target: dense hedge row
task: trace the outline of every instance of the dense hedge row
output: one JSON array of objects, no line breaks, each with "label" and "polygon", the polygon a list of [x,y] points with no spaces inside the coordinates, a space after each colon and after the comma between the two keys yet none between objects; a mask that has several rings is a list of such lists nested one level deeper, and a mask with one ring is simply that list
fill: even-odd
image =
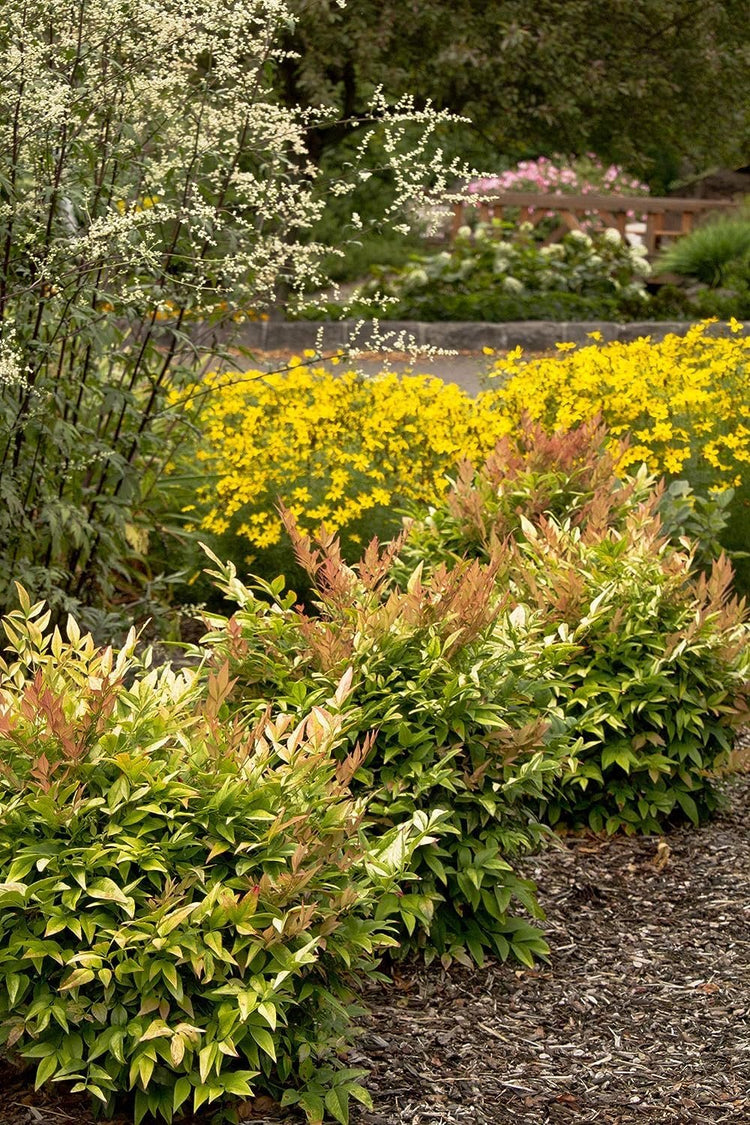
[{"label": "dense hedge row", "polygon": [[315,595],[305,608],[280,580],[243,585],[234,567],[215,560],[214,579],[235,607],[230,616],[210,613],[194,671],[150,670],[133,657],[134,636],[122,652],[100,651],[69,620],[65,636],[21,593],[21,608],[5,620],[6,654],[0,666],[0,1036],[5,1048],[35,1063],[37,1084],[58,1079],[112,1107],[118,1095],[132,1098],[135,1122],[263,1092],[301,1108],[310,1122],[347,1121],[349,1099],[367,1100],[360,1073],[345,1066],[358,989],[385,951],[480,962],[487,952],[527,964],[546,953],[535,890],[512,866],[561,824],[607,831],[662,831],[681,818],[697,822],[717,806],[716,778],[727,765],[734,729],[747,713],[748,632],[725,559],[697,574],[689,547],[667,541],[657,511],[661,495],[644,469],[632,478],[619,472],[623,451],[597,423],[549,435],[527,423],[477,470],[467,465],[433,508],[417,507],[404,534],[385,547],[373,542],[354,565],[346,564],[334,535],[309,540],[286,512],[287,528]]}]

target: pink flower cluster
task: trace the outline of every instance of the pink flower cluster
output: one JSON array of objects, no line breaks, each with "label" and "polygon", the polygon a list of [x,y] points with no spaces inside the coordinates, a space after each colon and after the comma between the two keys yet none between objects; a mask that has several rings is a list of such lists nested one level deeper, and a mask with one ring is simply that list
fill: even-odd
[{"label": "pink flower cluster", "polygon": [[470,193],[481,194],[496,191],[536,191],[541,193],[598,194],[648,194],[648,187],[614,164],[606,166],[593,154],[587,154],[585,158],[574,160],[557,157],[553,159],[541,157],[536,160],[521,161],[516,167],[495,176],[488,176],[472,181],[467,189]]}]

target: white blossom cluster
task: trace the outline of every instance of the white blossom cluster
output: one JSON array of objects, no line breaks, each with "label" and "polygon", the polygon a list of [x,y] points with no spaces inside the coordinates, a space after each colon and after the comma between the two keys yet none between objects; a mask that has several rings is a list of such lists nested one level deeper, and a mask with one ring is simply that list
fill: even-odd
[{"label": "white blossom cluster", "polygon": [[[284,46],[294,22],[294,4],[273,0],[3,0],[0,28],[0,484],[6,507],[0,514],[0,596],[19,573],[40,590],[49,576],[77,598],[91,584],[92,560],[110,550],[98,573],[115,563],[146,475],[153,482],[169,457],[173,432],[164,427],[168,391],[226,355],[230,334],[243,318],[259,316],[292,296],[326,287],[322,263],[332,248],[316,241],[315,228],[331,195],[351,195],[379,169],[390,168],[396,193],[379,222],[402,228],[406,216],[470,172],[462,167],[445,168],[434,133],[451,118],[405,99],[393,106],[376,90],[344,169],[328,180],[308,155],[308,134],[332,118],[331,109],[303,109],[285,104],[275,82],[279,66],[291,58]],[[355,212],[341,240],[360,238],[366,222]]]},{"label": "white blossom cluster", "polygon": [[[8,233],[27,261],[24,276],[12,279],[24,294],[79,295],[95,287],[103,303],[151,306],[170,299],[179,307],[215,306],[219,300],[262,308],[275,299],[280,283],[294,290],[315,283],[324,249],[309,238],[328,194],[349,194],[373,172],[367,160],[374,135],[394,176],[397,191],[384,219],[402,227],[406,206],[429,195],[444,196],[450,182],[467,169],[445,167],[433,133],[450,115],[417,108],[410,97],[391,107],[380,89],[373,96],[364,129],[347,173],[321,190],[318,173],[307,157],[306,132],[331,114],[329,110],[301,110],[281,104],[273,91],[272,70],[286,56],[279,44],[294,15],[283,0],[40,0],[5,0],[3,11],[6,32],[0,43],[0,148],[9,164],[10,198],[0,192],[0,235]],[[354,215],[353,234],[363,225]]]}]

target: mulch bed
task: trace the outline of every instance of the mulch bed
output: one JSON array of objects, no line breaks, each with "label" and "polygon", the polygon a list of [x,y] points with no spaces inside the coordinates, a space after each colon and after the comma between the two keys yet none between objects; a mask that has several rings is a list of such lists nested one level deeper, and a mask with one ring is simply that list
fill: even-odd
[{"label": "mulch bed", "polygon": [[[401,967],[392,986],[370,992],[371,1015],[350,1063],[370,1068],[374,1111],[354,1110],[352,1125],[538,1125],[597,1122],[607,1125],[735,1125],[750,1120],[750,776],[740,776],[728,783],[729,809],[701,829],[681,828],[664,839],[566,839],[561,847],[526,861],[527,873],[538,881],[547,921],[552,963],[534,970],[492,963],[479,970]],[[84,1125],[93,1120],[84,1102],[53,1093],[31,1094],[21,1075],[0,1072],[2,1125]],[[255,1125],[280,1121],[265,1114],[261,1105],[242,1107]]]},{"label": "mulch bed", "polygon": [[526,866],[539,885],[551,951],[551,965],[533,971],[494,964],[482,970],[412,970],[387,991],[371,995],[372,1014],[355,1060],[370,1068],[375,1111],[353,1115],[358,1125],[484,1125],[568,1123],[718,1125],[750,1121],[750,776],[729,784],[730,808],[708,826],[677,830],[664,839],[567,839],[562,850],[547,851]]}]

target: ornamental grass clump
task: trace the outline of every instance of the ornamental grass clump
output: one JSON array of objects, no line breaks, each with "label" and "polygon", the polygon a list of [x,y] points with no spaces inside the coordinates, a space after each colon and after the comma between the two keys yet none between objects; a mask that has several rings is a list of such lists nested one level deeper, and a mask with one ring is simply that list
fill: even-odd
[{"label": "ornamental grass clump", "polygon": [[729,285],[746,290],[750,284],[750,214],[746,211],[736,216],[724,216],[697,227],[691,232],[668,247],[659,260],[658,267],[659,272],[672,272],[698,281],[711,287]]},{"label": "ornamental grass clump", "polygon": [[122,1095],[137,1122],[152,1116],[167,1120],[209,1104],[265,1093],[302,1108],[313,1123],[327,1114],[346,1123],[348,1099],[369,1100],[359,1083],[362,1072],[348,1068],[339,1056],[351,1035],[357,980],[375,975],[378,952],[394,943],[386,924],[373,918],[380,897],[392,893],[420,833],[408,825],[368,843],[361,832],[362,802],[351,799],[346,783],[359,759],[333,754],[347,717],[318,708],[305,715],[262,716],[254,726],[228,716],[225,702],[232,685],[224,666],[204,680],[193,672],[139,669],[127,649],[101,651],[69,621],[66,636],[45,630],[49,615],[20,592],[21,608],[6,619],[7,656],[0,666],[0,1044],[36,1067],[36,1086],[54,1080],[91,1095],[109,1111]]},{"label": "ornamental grass clump", "polygon": [[296,594],[283,592],[283,580],[250,588],[239,583],[233,565],[219,565],[217,583],[240,608],[228,619],[209,614],[212,630],[203,641],[220,665],[227,659],[236,682],[235,699],[252,713],[263,709],[271,697],[296,715],[328,698],[344,673],[350,677],[348,744],[371,731],[367,751],[351,785],[369,795],[370,832],[378,833],[420,813],[429,817],[448,809],[438,840],[420,847],[414,862],[419,878],[381,905],[381,916],[393,913],[400,921],[404,945],[444,959],[481,960],[487,948],[504,959],[511,953],[525,965],[548,950],[537,929],[518,913],[541,917],[532,884],[515,874],[508,860],[537,847],[545,832],[534,812],[559,769],[568,744],[558,737],[562,724],[547,708],[554,696],[542,670],[552,657],[529,629],[520,642],[513,630],[496,625],[503,601],[495,592],[497,564],[463,563],[452,569],[438,567],[426,578],[418,565],[400,590],[394,579],[400,541],[381,550],[374,541],[354,567],[344,565],[337,540],[324,534],[314,546],[290,526],[299,559],[313,583],[314,606],[309,612],[295,604]]},{"label": "ornamental grass clump", "polygon": [[723,556],[714,563],[709,576],[696,575],[688,542],[675,546],[666,539],[657,511],[662,494],[644,474],[620,482],[614,472],[623,452],[605,453],[606,432],[595,425],[543,438],[528,424],[515,441],[504,443],[486,465],[471,476],[468,468],[441,505],[415,521],[408,542],[408,562],[466,555],[489,559],[501,535],[509,545],[501,577],[517,606],[515,612],[532,634],[540,628],[549,643],[572,645],[565,660],[556,660],[548,669],[554,712],[568,724],[569,737],[577,739],[573,767],[561,774],[555,795],[545,806],[548,821],[608,830],[658,832],[679,816],[697,822],[716,808],[715,778],[726,763],[736,727],[746,714],[749,633],[743,604],[731,595],[732,568]]}]

